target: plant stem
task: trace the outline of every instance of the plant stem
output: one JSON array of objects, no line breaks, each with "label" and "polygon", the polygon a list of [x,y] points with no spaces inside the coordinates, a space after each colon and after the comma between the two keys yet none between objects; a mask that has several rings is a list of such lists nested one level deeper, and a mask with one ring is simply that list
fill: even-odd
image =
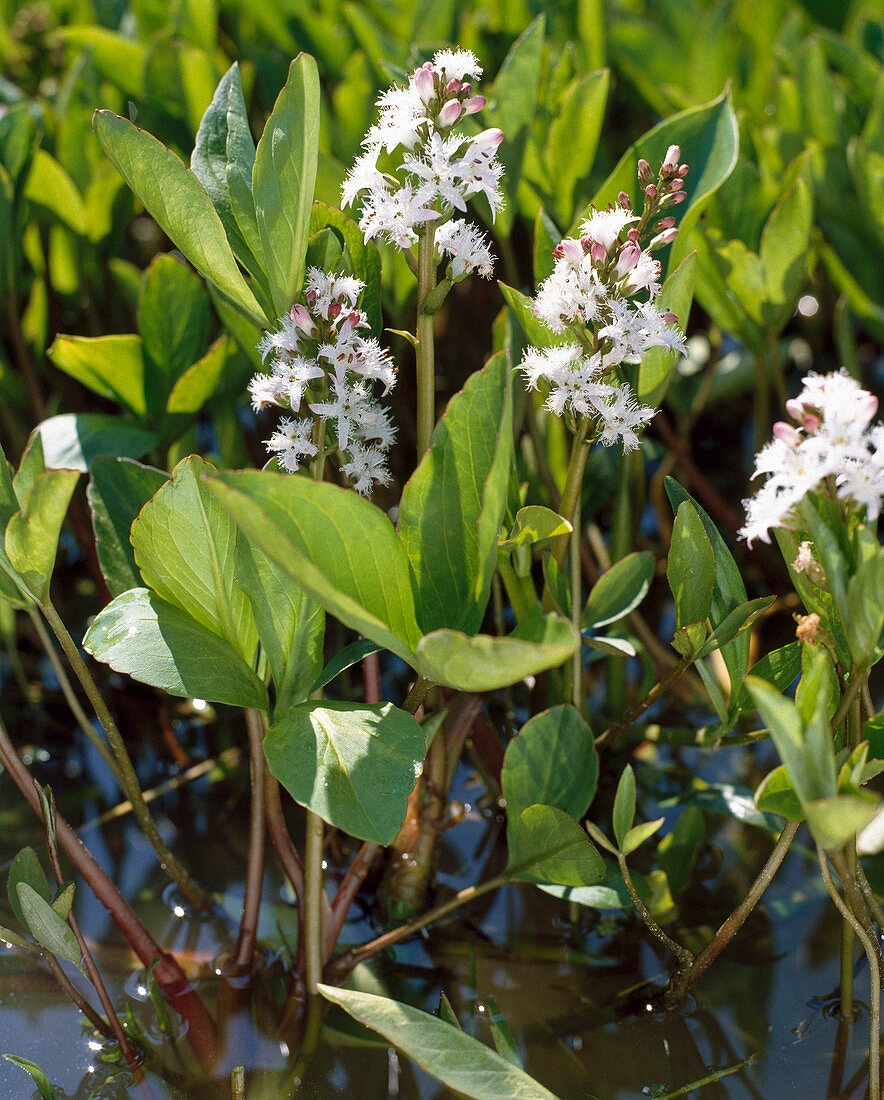
[{"label": "plant stem", "polygon": [[347,871],[339,887],[331,904],[332,920],[325,931],[325,941],[323,951],[324,962],[328,961],[331,957],[350,908],[376,857],[383,848],[380,844],[365,841],[361,846],[359,851]]},{"label": "plant stem", "polygon": [[689,658],[682,658],[648,693],[645,697],[630,708],[617,723],[611,726],[595,739],[597,750],[612,743],[626,730],[633,724],[635,720],[669,689],[672,685],[690,666],[692,662]]},{"label": "plant stem", "polygon": [[880,972],[877,949],[861,924],[854,916],[839,894],[834,884],[824,850],[817,844],[818,860],[823,878],[831,898],[845,921],[851,924],[856,935],[862,943],[867,956],[870,972],[870,1003],[869,1024],[870,1028],[869,1049],[869,1096],[875,1100],[881,1096],[879,1080],[880,1054]]},{"label": "plant stem", "polygon": [[[67,917],[67,922],[76,938],[89,979],[97,994],[113,1034],[130,1068],[139,1081],[142,1076],[138,1060],[118,1019],[114,1006],[100,972],[74,913],[72,908]],[[49,815],[45,815],[45,805],[41,800],[41,807],[44,811],[45,842],[51,868],[58,887],[64,886],[64,879],[55,840],[55,812],[54,799],[50,790],[48,796]]]},{"label": "plant stem", "polygon": [[34,607],[27,609],[32,624],[48,657],[65,698],[75,718],[86,736],[98,752],[116,780],[121,791],[125,791],[125,787],[114,757],[107,745],[98,735],[76,696],[64,667],[60,660],[42,619]]},{"label": "plant stem", "polygon": [[671,979],[666,999],[668,1003],[675,1003],[682,995],[687,983],[687,978],[694,961],[692,953],[672,939],[655,920],[643,902],[634,885],[625,857],[622,852],[617,852],[617,859],[622,877],[634,906],[648,929],[662,944],[676,956],[678,963],[676,975]]},{"label": "plant stem", "polygon": [[173,879],[191,903],[202,909],[209,910],[214,906],[212,897],[194,881],[160,835],[146,804],[130,757],[122,737],[77,647],[51,602],[47,600],[40,608],[56,636],[96,715],[106,734],[115,758],[125,794],[132,804],[133,815],[159,857],[161,865]]},{"label": "plant stem", "polygon": [[[56,834],[59,845],[100,902],[109,912],[114,922],[144,966],[149,968],[155,959],[159,960],[153,971],[165,998],[189,1022],[188,1037],[201,1063],[210,1067],[214,1057],[214,1025],[193,987],[173,956],[162,949],[147,931],[132,908],[68,823],[59,815],[56,820]],[[0,722],[0,761],[27,802],[38,816],[42,816],[41,805],[30,774],[17,753],[4,725]]]},{"label": "plant stem", "polygon": [[62,990],[87,1018],[96,1030],[106,1038],[113,1041],[116,1037],[113,1030],[104,1018],[99,1015],[87,1000],[70,980],[58,961],[49,951],[43,950],[42,956]]},{"label": "plant stem", "polygon": [[388,932],[367,944],[340,955],[329,967],[336,982],[342,981],[358,964],[415,933],[424,927],[440,919],[449,913],[510,881],[511,875],[504,873],[489,880],[463,890],[447,901],[431,909],[418,918]]},{"label": "plant stem", "polygon": [[713,938],[694,960],[685,984],[685,991],[693,984],[711,964],[734,937],[766,890],[780,866],[798,830],[800,822],[789,822],[784,828],[771,854],[760,872],[752,884],[744,899],[723,923]]},{"label": "plant stem", "polygon": [[[587,440],[591,420],[582,417],[578,423],[572,446],[568,469],[559,507],[559,514],[569,521],[573,529],[575,512],[581,493],[584,472],[590,449]],[[571,536],[564,534],[552,539],[551,552],[557,565],[562,566],[568,551]],[[548,599],[544,598],[544,607],[548,611],[552,606],[547,607]]]},{"label": "plant stem", "polygon": [[[283,870],[290,882],[297,899],[299,916],[303,916],[304,882],[304,872],[303,865],[291,839],[284,818],[281,801],[279,783],[271,773],[265,761],[265,803],[266,819],[269,836]],[[249,714],[258,712],[247,711],[247,720]]]},{"label": "plant stem", "polygon": [[855,700],[859,699],[867,679],[867,673],[862,673],[853,666],[847,688],[831,721],[831,730],[836,733],[847,716]]},{"label": "plant stem", "polygon": [[430,221],[420,233],[418,245],[417,279],[416,358],[417,393],[417,459],[419,463],[427,450],[435,423],[434,318],[434,314],[422,312],[422,306],[427,296],[436,286],[436,267],[434,251],[434,223]]},{"label": "plant stem", "polygon": [[578,494],[575,504],[573,523],[570,539],[571,585],[571,619],[574,635],[578,640],[571,662],[572,692],[573,704],[582,718],[584,697],[583,686],[583,645],[581,629],[582,588],[581,583],[582,577],[580,557],[581,523],[580,519],[581,513],[580,498]]},{"label": "plant stem", "polygon": [[423,677],[419,677],[412,687],[402,705],[403,710],[412,715],[416,713],[424,699],[426,695],[433,686],[433,682]]},{"label": "plant stem", "polygon": [[237,942],[232,961],[233,970],[237,974],[247,973],[251,967],[256,944],[265,862],[265,811],[263,735],[264,725],[262,720],[249,721],[247,712],[247,727],[250,751],[249,765],[250,773],[250,822],[247,864],[242,914]]}]

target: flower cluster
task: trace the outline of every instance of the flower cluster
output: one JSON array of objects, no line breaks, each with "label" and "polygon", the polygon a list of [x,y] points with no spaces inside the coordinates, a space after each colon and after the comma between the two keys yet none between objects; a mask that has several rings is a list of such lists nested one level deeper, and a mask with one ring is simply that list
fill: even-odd
[{"label": "flower cluster", "polygon": [[659,214],[684,200],[683,182],[689,168],[679,164],[680,148],[670,147],[655,183],[646,160],[639,161],[638,174],[644,190],[644,206],[641,217],[634,212],[627,194],[621,192],[617,203],[604,210],[593,210],[580,226],[580,238],[564,238],[554,251],[555,268],[538,290],[533,307],[537,317],[556,335],[569,334],[573,341],[543,350],[530,347],[520,366],[531,389],[543,382],[549,389],[546,406],[552,413],[596,420],[599,441],[608,446],[619,440],[628,451],[639,445],[637,430],[655,414],[653,409],[639,405],[629,386],[616,378],[616,368],[627,359],[638,360],[652,347],[684,352],[684,336],[674,325],[678,318],[672,312],[661,312],[653,302],[659,292],[660,266],[651,253],[676,239],[675,218]]},{"label": "flower cluster", "polygon": [[[390,88],[378,99],[379,117],[363,140],[364,150],[345,180],[341,195],[345,208],[359,198],[362,206],[359,223],[366,241],[377,236],[404,249],[411,249],[425,227],[446,224],[455,211],[466,212],[466,198],[480,192],[485,195],[495,215],[504,204],[498,184],[503,170],[495,154],[504,134],[498,129],[487,129],[473,138],[452,129],[459,120],[484,108],[485,98],[475,94],[467,77],[478,78],[483,72],[474,55],[468,50],[443,50],[409,76],[407,84]],[[492,261],[483,233],[460,218],[445,225],[436,245],[437,257],[451,256],[451,279],[461,278],[473,270],[490,277]]]},{"label": "flower cluster", "polygon": [[744,502],[747,514],[746,524],[738,534],[751,545],[757,537],[769,543],[769,530],[776,527],[789,528],[794,526],[793,511],[805,495],[825,482],[832,484],[838,497],[865,507],[868,520],[874,522],[880,514],[884,492],[884,424],[869,425],[878,408],[878,400],[844,371],[825,375],[810,374],[803,379],[804,388],[798,397],[787,402],[786,408],[796,425],[781,421],[773,426],[774,439],[758,453],[753,478],[765,473],[768,477],[756,496]]},{"label": "flower cluster", "polygon": [[[304,402],[312,416],[283,418],[265,446],[285,471],[296,472],[304,460],[314,458],[321,450],[338,449],[344,458],[341,468],[357,491],[368,495],[375,482],[385,485],[390,480],[385,457],[396,433],[388,412],[372,395],[372,382],[382,382],[385,394],[395,383],[395,370],[389,357],[376,340],[359,334],[369,325],[365,315],[355,305],[364,284],[356,278],[326,273],[313,267],[307,271],[305,305],[294,305],[289,314],[279,319],[279,329],[265,333],[258,346],[264,360],[271,354],[270,373],[257,373],[248,385],[255,411],[274,405],[299,413]],[[333,443],[327,448],[327,429],[331,430]]]}]

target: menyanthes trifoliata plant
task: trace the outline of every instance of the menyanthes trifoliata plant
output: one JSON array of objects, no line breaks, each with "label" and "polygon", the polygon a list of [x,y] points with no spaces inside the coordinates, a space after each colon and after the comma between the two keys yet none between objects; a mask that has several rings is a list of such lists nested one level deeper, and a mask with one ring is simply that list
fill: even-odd
[{"label": "menyanthes trifoliata plant", "polygon": [[748,517],[739,534],[750,546],[756,537],[768,543],[770,528],[793,529],[802,525],[795,509],[810,491],[826,492],[856,510],[864,508],[867,521],[874,523],[880,513],[884,491],[884,424],[870,425],[879,405],[876,397],[862,387],[844,371],[822,375],[811,373],[803,379],[804,389],[785,405],[795,424],[782,421],[774,424],[773,439],[757,454],[754,477],[765,474],[768,478],[754,497],[744,502]]},{"label": "menyanthes trifoliata plant", "polygon": [[388,88],[378,99],[379,117],[363,139],[363,150],[341,189],[344,208],[360,201],[359,225],[367,241],[375,237],[391,242],[408,254],[423,232],[434,238],[436,261],[449,260],[448,277],[455,282],[474,271],[490,278],[494,263],[484,234],[479,229],[454,213],[467,213],[466,199],[478,193],[484,194],[494,216],[504,205],[498,184],[504,168],[495,156],[504,134],[494,127],[471,137],[454,129],[460,120],[485,108],[485,98],[475,93],[469,78],[478,79],[483,71],[472,51],[458,49],[438,51],[433,58],[410,74],[405,85]]},{"label": "menyanthes trifoliata plant", "polygon": [[366,315],[355,306],[364,283],[352,276],[331,274],[312,267],[307,273],[305,303],[293,305],[288,315],[279,319],[279,329],[265,333],[258,346],[265,360],[271,354],[270,373],[257,373],[248,385],[255,411],[275,404],[297,414],[306,406],[306,415],[283,418],[265,445],[283,470],[294,473],[305,462],[329,451],[339,451],[342,470],[357,491],[367,496],[376,482],[386,486],[390,478],[385,456],[396,434],[388,411],[373,395],[374,382],[383,384],[385,394],[395,385],[395,369],[388,354],[375,339],[361,334],[369,325]]},{"label": "menyanthes trifoliata plant", "polygon": [[650,348],[661,346],[673,351],[684,351],[684,336],[675,326],[676,314],[660,311],[654,303],[660,288],[660,265],[651,253],[673,242],[677,234],[674,217],[661,214],[684,200],[683,183],[689,166],[679,164],[680,148],[671,146],[655,181],[647,161],[638,162],[638,177],[643,186],[644,207],[641,216],[635,213],[627,195],[621,191],[617,203],[604,210],[593,210],[580,226],[580,238],[564,238],[555,249],[555,269],[540,287],[533,304],[536,315],[554,334],[571,336],[571,342],[546,349],[529,348],[520,365],[530,388],[548,387],[546,407],[557,416],[565,416],[580,440],[596,438],[606,446],[621,441],[625,451],[639,447],[639,429],[654,416],[655,409],[639,405],[630,386],[618,377],[617,368],[626,360],[640,360]]}]

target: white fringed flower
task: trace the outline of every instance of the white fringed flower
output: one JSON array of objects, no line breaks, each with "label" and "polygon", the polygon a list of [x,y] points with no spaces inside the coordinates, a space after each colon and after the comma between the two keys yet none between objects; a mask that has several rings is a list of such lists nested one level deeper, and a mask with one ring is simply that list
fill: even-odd
[{"label": "white fringed flower", "polygon": [[369,320],[356,306],[363,284],[352,276],[330,273],[312,267],[306,274],[305,305],[294,305],[288,315],[279,319],[279,329],[264,334],[258,346],[265,360],[270,355],[270,373],[259,373],[248,383],[253,407],[256,411],[274,405],[299,413],[305,404],[312,415],[282,419],[266,444],[269,453],[275,456],[281,468],[293,473],[319,453],[319,440],[326,446],[329,431],[333,448],[342,452],[342,469],[358,492],[368,494],[375,483],[388,484],[386,454],[396,435],[389,413],[373,396],[372,384],[379,381],[387,393],[395,383],[395,370],[388,354],[375,339],[361,335]]},{"label": "white fringed flower", "polygon": [[799,427],[781,421],[774,426],[774,438],[757,454],[754,476],[767,475],[767,479],[756,495],[745,502],[747,522],[738,534],[751,546],[756,538],[769,543],[771,528],[791,528],[795,521],[794,510],[807,493],[817,488],[828,479],[833,479],[838,497],[865,508],[867,519],[873,523],[880,515],[884,490],[884,425],[869,426],[878,406],[877,398],[863,388],[845,371],[820,376],[814,373],[803,378],[804,387],[799,396],[785,403],[787,410]]}]

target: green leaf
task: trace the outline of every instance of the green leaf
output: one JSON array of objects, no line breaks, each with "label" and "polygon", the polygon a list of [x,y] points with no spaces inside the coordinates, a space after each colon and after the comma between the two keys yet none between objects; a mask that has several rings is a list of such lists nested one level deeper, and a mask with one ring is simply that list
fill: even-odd
[{"label": "green leaf", "polygon": [[418,672],[437,683],[466,691],[488,691],[518,682],[526,677],[561,665],[573,652],[577,641],[570,623],[554,614],[542,616],[536,604],[534,614],[530,610],[513,633],[504,637],[481,635],[469,636],[453,630],[439,630],[423,636],[417,647]]},{"label": "green leaf", "polygon": [[74,469],[48,470],[37,478],[26,497],[21,510],[10,517],[5,536],[5,550],[10,562],[20,575],[35,598],[42,603],[48,597],[50,579],[54,565],[62,525],[79,475]]},{"label": "green leaf", "polygon": [[757,598],[742,605],[727,615],[709,636],[699,653],[699,657],[704,657],[731,641],[741,633],[749,628],[776,600],[775,596]]},{"label": "green leaf", "polygon": [[230,336],[220,336],[209,348],[203,356],[184,371],[173,386],[167,400],[166,412],[171,415],[183,415],[189,418],[195,415],[215,392],[231,362],[239,353],[236,343]]},{"label": "green leaf", "polygon": [[875,555],[864,562],[849,581],[847,594],[848,614],[845,625],[852,658],[860,668],[865,668],[873,662],[884,628],[884,549],[879,549]]},{"label": "green leaf", "polygon": [[191,269],[171,255],[159,254],[145,272],[139,306],[139,327],[143,341],[145,390],[149,414],[156,421],[165,410],[169,394],[180,377],[205,351],[208,338],[209,316],[209,302],[202,282]]},{"label": "green leaf", "polygon": [[705,645],[707,634],[706,622],[694,622],[678,628],[675,633],[672,642],[673,647],[683,658],[694,660],[698,658]]},{"label": "green leaf", "polygon": [[488,602],[492,577],[496,568],[499,531],[505,510],[513,443],[510,392],[510,370],[504,352],[493,357],[484,369],[471,376],[463,391],[451,399],[447,411],[434,430],[429,450],[402,492],[399,517],[400,536],[414,574],[418,623],[425,634],[444,627],[473,634],[479,629]]},{"label": "green leaf", "polygon": [[66,921],[72,907],[75,894],[75,882],[70,882],[59,891],[56,897],[52,902],[52,907],[59,916]]},{"label": "green leaf", "polygon": [[125,35],[109,30],[100,25],[79,25],[58,27],[56,32],[63,41],[74,46],[89,48],[92,61],[99,72],[119,87],[124,94],[142,102],[144,95],[144,83],[143,78],[147,49],[143,43],[134,41]]},{"label": "green leaf", "polygon": [[141,338],[135,334],[97,337],[57,336],[47,354],[54,365],[99,395],[122,404],[137,417],[142,418],[146,415],[144,364]]},{"label": "green leaf", "polygon": [[540,77],[546,16],[540,13],[520,35],[510,48],[499,71],[488,99],[486,119],[488,126],[500,127],[507,138],[497,155],[504,166],[511,201],[497,216],[498,231],[504,234],[511,230],[517,207],[516,195],[532,121],[536,110],[538,82]]},{"label": "green leaf", "polygon": [[8,1061],[18,1066],[28,1072],[36,1084],[41,1100],[56,1100],[54,1091],[45,1072],[34,1062],[24,1058],[9,1054],[4,1054],[3,1057]]},{"label": "green leaf", "polygon": [[323,647],[325,628],[325,615],[321,607],[306,595],[272,562],[256,547],[248,544],[245,539],[238,539],[235,552],[235,579],[249,599],[260,642],[266,655],[273,678],[275,691],[275,707],[280,710],[304,700],[315,688],[315,682],[323,663]]},{"label": "green leaf", "polygon": [[185,612],[144,588],[135,588],[118,596],[95,617],[83,641],[84,648],[96,658],[115,670],[177,696],[201,698],[211,702],[266,710],[268,706],[267,688],[229,643]]},{"label": "green leaf", "polygon": [[264,471],[249,471],[240,473],[220,473],[207,480],[207,485],[236,521],[245,537],[257,546],[306,592],[346,625],[384,646],[415,667],[418,660],[414,653],[420,633],[416,623],[409,565],[404,549],[387,515],[352,491],[327,484],[318,484],[305,477]]},{"label": "green leaf", "polygon": [[769,333],[779,333],[792,316],[799,296],[807,280],[811,230],[813,223],[813,202],[810,189],[804,179],[799,177],[787,190],[771,214],[763,231],[759,253],[764,275],[764,302],[762,308],[763,320]]},{"label": "green leaf", "polygon": [[599,209],[616,201],[619,191],[625,191],[633,201],[633,205],[641,209],[636,167],[639,158],[645,158],[655,170],[663,160],[669,145],[678,144],[681,150],[681,162],[690,165],[690,173],[686,182],[687,200],[673,209],[680,228],[679,238],[670,251],[669,268],[674,269],[689,252],[688,235],[713,194],[729,176],[737,163],[739,144],[738,122],[731,103],[730,92],[727,88],[720,96],[706,104],[688,109],[667,118],[644,135],[628,149],[594,197],[593,204]]},{"label": "green leaf", "polygon": [[535,805],[524,809],[518,818],[508,822],[509,859],[506,872],[512,877],[524,881],[550,883],[567,886],[593,885],[604,876],[604,861],[574,818],[553,806]]},{"label": "green leaf", "polygon": [[791,821],[804,821],[805,814],[802,804],[791,782],[785,765],[781,764],[766,776],[755,792],[755,805],[761,812],[777,814]]},{"label": "green leaf", "polygon": [[799,510],[800,515],[810,534],[826,576],[826,584],[842,625],[846,627],[849,616],[847,594],[848,570],[852,560],[852,552],[847,540],[846,531],[837,506],[832,506],[821,496],[815,501],[809,493],[802,499]]},{"label": "green leaf", "polygon": [[631,766],[627,764],[621,776],[616,792],[613,810],[613,828],[618,845],[622,851],[625,836],[632,827],[635,814],[635,777]]},{"label": "green leaf", "polygon": [[609,656],[622,657],[636,657],[638,651],[633,643],[627,638],[622,638],[614,635],[584,638],[583,643],[586,647]]},{"label": "green leaf", "polygon": [[509,536],[498,544],[500,550],[511,551],[520,546],[543,544],[558,535],[570,533],[573,527],[566,519],[550,509],[536,505],[530,505],[519,509],[516,515],[513,528]]},{"label": "green leaf", "polygon": [[317,168],[319,129],[319,78],[315,59],[302,52],[290,65],[287,82],[279,96],[257,147],[252,181],[258,228],[263,247],[263,256],[275,312],[281,316],[296,301],[302,286]]},{"label": "green leaf", "polygon": [[684,810],[669,833],[661,839],[657,847],[657,860],[666,874],[673,896],[678,896],[688,887],[691,877],[691,872],[704,837],[704,815],[698,807],[688,805]]},{"label": "green leaf", "polygon": [[54,911],[48,901],[44,898],[26,882],[18,882],[16,886],[19,902],[25,925],[38,943],[53,954],[80,967],[80,951],[76,936],[65,920]]},{"label": "green leaf", "polygon": [[7,896],[12,910],[18,922],[27,928],[27,923],[19,901],[17,888],[19,883],[26,883],[48,903],[51,899],[50,888],[45,873],[33,848],[25,847],[18,852],[12,861],[7,882]]},{"label": "green leaf", "polygon": [[87,497],[91,511],[98,558],[105,580],[112,595],[118,595],[144,583],[136,564],[130,541],[131,524],[144,506],[168,479],[167,474],[148,466],[144,466],[130,459],[120,459],[109,456],[101,456],[93,461]]},{"label": "green leaf", "polygon": [[872,794],[849,795],[839,794],[831,797],[805,802],[803,806],[809,828],[814,839],[820,846],[829,851],[840,849],[873,819],[880,808],[880,799]]},{"label": "green leaf", "polygon": [[54,415],[41,423],[38,430],[42,439],[46,466],[87,472],[95,459],[101,455],[138,458],[150,451],[159,441],[155,433],[110,415],[95,413]]},{"label": "green leaf", "polygon": [[494,999],[486,996],[484,1003],[485,1007],[484,1017],[487,1021],[491,1032],[492,1041],[497,1052],[511,1064],[521,1068],[522,1060],[518,1044],[502,1013]]},{"label": "green leaf", "polygon": [[136,562],[147,585],[162,598],[185,611],[194,619],[225,640],[250,664],[254,658],[256,634],[249,603],[235,580],[234,554],[237,535],[235,524],[204,481],[203,475],[215,470],[197,456],[192,456],[177,464],[170,481],[162,486],[132,524],[131,540]]},{"label": "green leaf", "polygon": [[108,157],[163,230],[189,261],[225,295],[262,324],[263,313],[237,266],[221,222],[210,199],[193,174],[176,155],[155,138],[111,112],[103,110],[95,112],[93,124],[98,139]]},{"label": "green leaf", "polygon": [[355,642],[351,643],[338,653],[323,669],[310,688],[311,693],[320,690],[335,679],[340,673],[358,663],[368,656],[379,651],[383,648],[376,643],[366,639],[360,639]]},{"label": "green leaf", "polygon": [[666,818],[660,818],[653,821],[645,822],[637,826],[631,827],[625,834],[621,843],[621,851],[624,856],[628,856],[649,838],[656,833],[664,822]]},{"label": "green leaf", "polygon": [[424,734],[412,716],[388,703],[374,706],[331,701],[302,703],[277,711],[263,744],[270,769],[294,798],[332,825],[360,839],[387,845],[393,841],[405,816],[408,797],[425,754]]},{"label": "green leaf", "polygon": [[573,705],[560,705],[540,713],[528,721],[507,747],[501,777],[502,788],[509,816],[516,818],[527,806],[540,803],[556,807],[578,820],[583,816],[595,796],[599,770],[599,761],[591,730]]},{"label": "green leaf", "polygon": [[598,629],[622,618],[634,609],[641,602],[650,586],[654,573],[654,555],[648,551],[627,554],[602,574],[591,590],[581,618],[582,630]]},{"label": "green leaf", "polygon": [[[708,515],[675,480],[667,477],[664,484],[674,511],[685,500],[691,500],[702,521],[714,552],[715,562],[713,594],[709,618],[714,630],[731,611],[747,601],[747,593],[739,570],[722,536]],[[749,662],[750,637],[743,633],[721,648],[721,654],[730,675],[732,701],[741,694],[743,681]]]},{"label": "green leaf", "polygon": [[[638,373],[637,398],[641,403],[655,408],[661,405],[680,357],[663,347],[657,346],[648,350],[642,357]],[[656,302],[658,309],[671,311],[676,314],[680,328],[685,332],[693,298],[698,265],[696,252],[692,252],[666,277]]]},{"label": "green leaf", "polygon": [[685,500],[678,508],[672,533],[667,572],[668,581],[675,601],[677,621],[679,628],[696,622],[704,623],[710,613],[715,575],[715,558],[710,541],[698,512],[691,502]]},{"label": "green leaf", "polygon": [[34,153],[23,196],[32,204],[45,210],[78,235],[84,236],[88,228],[87,215],[81,194],[63,166],[43,149],[37,148]]},{"label": "green leaf", "polygon": [[533,299],[502,282],[498,282],[498,287],[524,333],[528,343],[538,348],[543,349],[560,345],[567,342],[567,336],[563,334],[557,335],[540,321],[533,310]]},{"label": "green leaf", "polygon": [[161,112],[184,123],[189,135],[196,132],[204,112],[210,103],[218,78],[218,70],[206,50],[169,33],[154,36],[148,47],[145,66],[145,97],[154,111]]},{"label": "green leaf", "polygon": [[445,1085],[472,1100],[557,1100],[554,1095],[516,1066],[451,1024],[419,1010],[384,997],[320,984],[317,988],[325,998],[342,1007],[353,1017],[382,1035]]},{"label": "green leaf", "polygon": [[[785,692],[801,673],[801,643],[794,641],[763,656],[753,665],[751,671],[753,676],[767,681],[781,692]],[[743,686],[738,701],[739,709],[754,709],[754,704]]]},{"label": "green leaf", "polygon": [[[589,173],[593,165],[604,116],[610,81],[610,70],[603,69],[570,82],[556,105],[546,142],[544,160],[548,167],[558,214],[564,221],[573,216],[574,191],[577,183]],[[579,141],[575,141],[575,135],[580,135]]]}]

